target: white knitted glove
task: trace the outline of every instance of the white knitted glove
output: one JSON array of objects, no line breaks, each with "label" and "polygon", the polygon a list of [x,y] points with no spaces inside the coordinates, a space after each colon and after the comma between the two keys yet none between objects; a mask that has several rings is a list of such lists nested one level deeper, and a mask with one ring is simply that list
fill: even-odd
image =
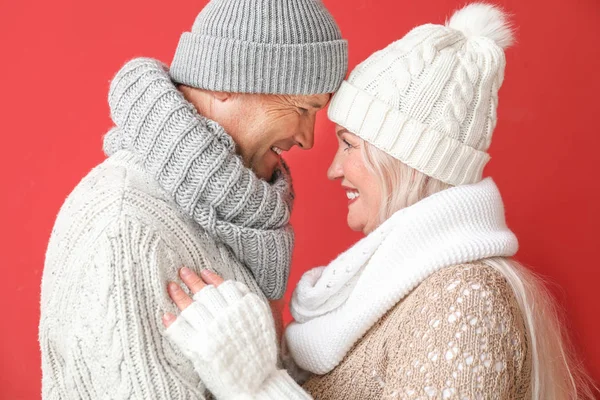
[{"label": "white knitted glove", "polygon": [[280,394],[285,394],[295,384],[284,371],[276,371],[277,356],[276,335],[271,312],[267,304],[256,295],[250,292],[244,284],[229,280],[217,287],[209,285],[194,295],[194,302],[184,310],[172,325],[166,331],[167,336],[192,360],[199,375],[209,390],[219,399],[274,398],[270,396],[264,397],[259,393],[265,390],[265,386],[276,386]]}]

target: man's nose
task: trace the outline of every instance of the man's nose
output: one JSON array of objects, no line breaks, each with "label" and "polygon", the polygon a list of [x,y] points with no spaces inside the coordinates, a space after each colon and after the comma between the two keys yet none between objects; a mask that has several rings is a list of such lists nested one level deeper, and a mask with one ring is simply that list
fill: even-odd
[{"label": "man's nose", "polygon": [[295,139],[299,147],[305,150],[311,149],[314,145],[314,138],[315,132],[314,134],[316,118],[314,116],[302,124],[298,132],[298,133],[294,139]]}]

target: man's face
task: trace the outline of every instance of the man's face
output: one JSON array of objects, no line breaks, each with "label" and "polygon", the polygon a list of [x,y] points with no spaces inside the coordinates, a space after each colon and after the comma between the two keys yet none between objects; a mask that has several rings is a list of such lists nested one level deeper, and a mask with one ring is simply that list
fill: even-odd
[{"label": "man's face", "polygon": [[330,94],[310,95],[273,95],[211,93],[212,98],[207,111],[206,100],[202,100],[198,93],[203,93],[194,89],[184,88],[183,92],[187,99],[196,106],[201,114],[218,122],[232,137],[237,145],[237,150],[244,162],[245,166],[251,168],[257,176],[266,180],[270,180],[275,169],[280,161],[281,152],[287,151],[295,145],[307,150],[313,147],[314,141],[314,130],[316,113],[325,107],[331,96]]}]

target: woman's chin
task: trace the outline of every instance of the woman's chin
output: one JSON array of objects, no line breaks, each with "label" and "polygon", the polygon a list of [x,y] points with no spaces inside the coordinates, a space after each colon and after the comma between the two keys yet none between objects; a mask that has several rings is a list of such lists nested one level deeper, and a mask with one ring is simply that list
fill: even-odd
[{"label": "woman's chin", "polygon": [[356,220],[356,218],[352,218],[354,217],[349,212],[347,219],[347,224],[349,228],[353,231],[361,232],[363,231],[365,226],[364,222]]}]

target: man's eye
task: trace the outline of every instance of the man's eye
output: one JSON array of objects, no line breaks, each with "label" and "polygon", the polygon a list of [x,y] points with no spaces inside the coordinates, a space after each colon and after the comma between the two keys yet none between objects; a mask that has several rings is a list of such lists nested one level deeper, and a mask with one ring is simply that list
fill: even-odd
[{"label": "man's eye", "polygon": [[308,109],[300,107],[298,107],[299,111],[303,114],[308,113]]}]

